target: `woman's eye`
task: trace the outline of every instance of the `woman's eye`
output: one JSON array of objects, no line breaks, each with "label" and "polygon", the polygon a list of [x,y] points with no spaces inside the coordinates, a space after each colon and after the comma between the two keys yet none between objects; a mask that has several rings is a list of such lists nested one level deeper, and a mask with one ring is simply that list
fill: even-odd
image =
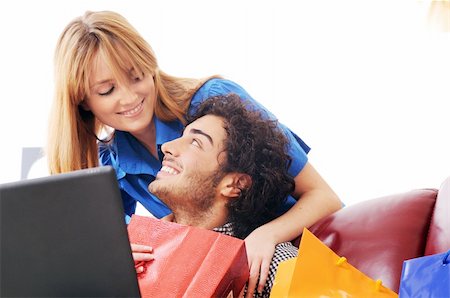
[{"label": "woman's eye", "polygon": [[144,73],[139,74],[141,75],[135,73],[134,72],[131,76],[133,80],[133,81],[138,82],[142,80],[143,80],[144,76]]},{"label": "woman's eye", "polygon": [[113,85],[110,89],[104,92],[101,92],[97,93],[101,96],[105,96],[108,95],[112,93],[114,89],[114,87]]}]

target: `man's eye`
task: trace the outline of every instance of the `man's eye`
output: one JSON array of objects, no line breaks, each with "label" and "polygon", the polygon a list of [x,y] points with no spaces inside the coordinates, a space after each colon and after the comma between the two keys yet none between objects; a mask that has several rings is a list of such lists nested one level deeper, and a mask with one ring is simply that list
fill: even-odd
[{"label": "man's eye", "polygon": [[114,89],[114,87],[113,85],[110,89],[105,92],[101,92],[97,93],[101,96],[105,96],[108,95],[112,93]]},{"label": "man's eye", "polygon": [[201,148],[200,143],[197,139],[193,139],[191,142],[191,144],[195,146],[200,148],[200,146]]}]

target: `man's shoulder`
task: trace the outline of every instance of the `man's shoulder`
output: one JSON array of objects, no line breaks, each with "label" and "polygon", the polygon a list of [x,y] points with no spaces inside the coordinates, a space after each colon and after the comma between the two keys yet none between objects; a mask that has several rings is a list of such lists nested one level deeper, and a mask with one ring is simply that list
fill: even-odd
[{"label": "man's shoulder", "polygon": [[233,227],[232,223],[227,223],[219,227],[214,228],[213,231],[224,234],[230,236],[235,237],[233,229]]}]

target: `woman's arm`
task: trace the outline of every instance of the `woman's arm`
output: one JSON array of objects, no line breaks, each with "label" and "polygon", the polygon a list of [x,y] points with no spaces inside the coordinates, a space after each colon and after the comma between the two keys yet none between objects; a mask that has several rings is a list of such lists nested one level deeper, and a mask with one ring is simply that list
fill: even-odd
[{"label": "woman's arm", "polygon": [[279,243],[293,240],[300,235],[304,227],[309,227],[322,218],[340,209],[342,204],[338,197],[331,188],[308,161],[303,169],[295,178],[295,189],[293,195],[298,200],[294,206],[284,214],[270,222],[254,230],[245,240],[249,261],[250,259],[250,276],[247,297],[253,297],[253,291],[256,287],[258,277],[260,277],[258,284],[258,292],[262,291],[267,278],[271,261],[275,250],[275,246]]},{"label": "woman's arm", "polygon": [[274,239],[279,243],[292,240],[300,235],[304,227],[308,228],[320,219],[338,210],[342,207],[342,203],[336,194],[309,162],[307,162],[303,169],[295,178],[295,189],[293,194],[294,198],[298,199],[297,203],[289,210],[284,214],[271,222],[263,226],[267,226],[274,230]]}]

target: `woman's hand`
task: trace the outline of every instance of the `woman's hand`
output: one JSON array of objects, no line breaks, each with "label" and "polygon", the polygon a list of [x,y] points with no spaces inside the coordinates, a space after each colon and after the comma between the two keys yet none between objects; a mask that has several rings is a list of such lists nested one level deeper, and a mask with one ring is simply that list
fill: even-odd
[{"label": "woman's hand", "polygon": [[258,293],[262,293],[269,273],[270,265],[275,251],[276,241],[271,240],[270,233],[267,233],[263,230],[264,226],[256,229],[245,238],[246,249],[250,271],[250,275],[247,290],[246,297],[253,297],[256,287]]},{"label": "woman's hand", "polygon": [[136,273],[140,273],[144,272],[144,263],[148,261],[153,261],[154,257],[152,253],[153,252],[153,248],[149,246],[131,243],[132,254],[135,264]]}]

